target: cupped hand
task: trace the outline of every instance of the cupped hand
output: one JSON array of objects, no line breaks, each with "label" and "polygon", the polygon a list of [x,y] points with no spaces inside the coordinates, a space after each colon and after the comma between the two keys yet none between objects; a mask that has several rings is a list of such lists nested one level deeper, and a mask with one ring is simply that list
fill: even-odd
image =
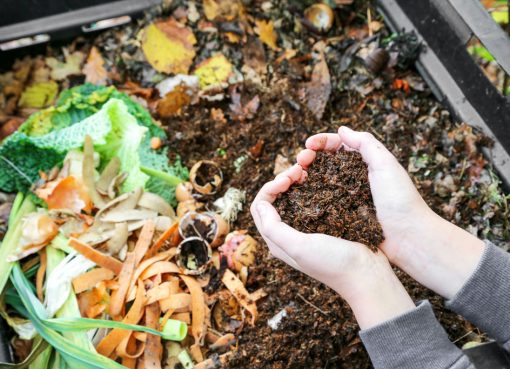
[{"label": "cupped hand", "polygon": [[401,268],[418,281],[446,298],[452,298],[459,290],[473,272],[483,252],[483,242],[461,229],[443,219],[432,211],[421,197],[407,173],[390,151],[369,133],[354,131],[346,127],[341,127],[337,133],[324,133],[310,137],[306,143],[306,148],[298,155],[297,161],[306,170],[315,159],[317,151],[336,151],[343,146],[350,150],[359,151],[368,166],[368,175],[373,199],[377,213],[377,217],[382,226],[385,238],[380,248],[387,256],[390,261]]},{"label": "cupped hand", "polygon": [[[251,212],[258,229],[270,249],[271,254],[298,270],[312,277],[334,289],[352,306],[361,326],[366,328],[413,308],[414,304],[396,278],[386,257],[380,252],[374,253],[365,245],[321,234],[310,234],[299,232],[283,222],[272,204],[280,194],[288,190],[291,185],[306,178],[306,173],[300,165],[295,165],[263,186],[251,206]],[[369,306],[377,307],[378,312],[368,311]]]},{"label": "cupped hand", "polygon": [[416,234],[419,230],[419,223],[425,221],[432,216],[432,212],[419,194],[407,173],[394,156],[371,134],[364,132],[357,132],[345,127],[341,127],[338,133],[323,133],[312,136],[306,142],[306,148],[297,156],[297,161],[303,168],[307,169],[315,159],[317,151],[328,151],[335,152],[343,146],[350,150],[359,151],[368,166],[368,175],[373,199],[377,212],[377,217],[383,228],[385,239],[381,248],[391,261],[398,260],[399,254],[406,251],[404,246],[415,241]]}]

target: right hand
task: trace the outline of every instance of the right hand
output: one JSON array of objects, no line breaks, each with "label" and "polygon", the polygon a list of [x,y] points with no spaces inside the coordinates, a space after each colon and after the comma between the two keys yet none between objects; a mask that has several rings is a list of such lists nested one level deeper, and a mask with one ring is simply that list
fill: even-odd
[{"label": "right hand", "polygon": [[299,232],[283,222],[272,203],[293,184],[305,180],[306,175],[301,166],[296,164],[263,186],[251,205],[251,212],[257,228],[267,244],[272,254],[296,269],[316,279],[334,289],[346,300],[353,310],[360,325],[363,329],[374,326],[413,309],[414,304],[394,273],[385,255],[379,251],[374,253],[365,245],[322,234],[312,234]]},{"label": "right hand", "polygon": [[[483,251],[483,242],[438,216],[429,208],[418,192],[408,174],[393,155],[371,134],[364,132],[357,132],[342,126],[337,134],[331,133],[318,134],[309,138],[306,143],[307,148],[298,155],[297,161],[305,169],[309,167],[315,159],[317,151],[336,151],[342,146],[359,152],[368,166],[368,174],[373,198],[377,213],[377,217],[383,228],[385,240],[380,247],[391,262],[405,271],[418,281],[447,298],[452,298],[475,269]],[[459,258],[459,252],[463,257]]]}]

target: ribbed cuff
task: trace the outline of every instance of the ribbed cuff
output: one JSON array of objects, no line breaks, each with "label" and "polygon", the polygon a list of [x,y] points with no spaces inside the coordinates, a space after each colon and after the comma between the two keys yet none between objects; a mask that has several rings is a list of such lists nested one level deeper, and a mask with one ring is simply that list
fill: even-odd
[{"label": "ribbed cuff", "polygon": [[481,260],[472,275],[458,293],[450,300],[446,302],[446,306],[451,310],[463,316],[501,344],[506,350],[510,352],[510,254],[495,246],[490,241],[485,241],[486,245]]},{"label": "ribbed cuff", "polygon": [[470,361],[455,345],[450,342],[446,333],[435,317],[429,301],[421,301],[416,308],[410,311],[372,328],[360,331],[360,336],[367,350],[376,369],[443,369],[447,368],[456,369],[463,369],[472,368]]}]

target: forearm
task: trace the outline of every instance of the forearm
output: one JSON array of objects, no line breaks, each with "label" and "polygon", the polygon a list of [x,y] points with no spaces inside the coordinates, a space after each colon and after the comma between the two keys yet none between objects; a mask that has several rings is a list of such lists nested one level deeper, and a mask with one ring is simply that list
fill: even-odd
[{"label": "forearm", "polygon": [[345,298],[351,307],[361,329],[360,335],[376,369],[420,369],[424,368],[439,369],[473,369],[469,359],[453,344],[449,340],[445,332],[436,319],[428,302],[421,302],[417,308],[403,286],[394,273],[389,263],[383,258],[377,258],[368,268],[370,272],[362,269],[352,283],[348,293],[342,288]]},{"label": "forearm", "polygon": [[454,344],[450,342],[446,333],[436,319],[428,302],[422,301],[417,307],[384,323],[360,332],[360,336],[369,354],[376,369],[474,369],[468,358]]},{"label": "forearm", "polygon": [[[406,245],[402,245],[401,250],[391,261],[420,283],[426,286],[445,298],[450,299],[460,290],[472,274],[481,258],[485,243],[464,230],[450,223],[428,209],[421,217],[422,221],[414,226],[419,228],[412,231]],[[417,234],[420,237],[412,237]]]},{"label": "forearm", "polygon": [[451,299],[447,301],[447,307],[452,310],[462,315],[499,342],[507,351],[510,351],[510,315],[507,310],[510,305],[510,254],[495,246],[488,242],[482,257],[474,272],[458,293]]}]

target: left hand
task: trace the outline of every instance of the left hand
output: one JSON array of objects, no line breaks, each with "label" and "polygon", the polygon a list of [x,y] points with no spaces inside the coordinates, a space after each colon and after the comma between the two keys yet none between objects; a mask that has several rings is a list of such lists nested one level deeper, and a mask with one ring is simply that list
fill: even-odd
[{"label": "left hand", "polygon": [[297,164],[263,186],[251,206],[251,212],[257,227],[273,255],[298,270],[316,279],[332,288],[342,296],[353,309],[361,328],[367,328],[414,308],[414,304],[407,293],[394,274],[388,261],[382,252],[374,253],[365,245],[322,234],[310,234],[299,232],[283,222],[272,204],[280,193],[287,191],[291,185],[306,178],[306,172]]}]

